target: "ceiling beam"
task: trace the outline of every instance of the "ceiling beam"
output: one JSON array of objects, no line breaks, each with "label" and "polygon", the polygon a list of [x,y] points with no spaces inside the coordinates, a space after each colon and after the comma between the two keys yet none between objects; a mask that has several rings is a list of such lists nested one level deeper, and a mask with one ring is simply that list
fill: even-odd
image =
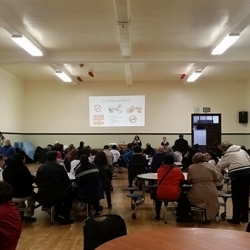
[{"label": "ceiling beam", "polygon": [[114,4],[115,10],[116,20],[119,30],[120,42],[120,46],[123,58],[129,58],[131,53],[131,44],[130,25],[131,18],[130,15],[130,0],[114,0]]},{"label": "ceiling beam", "polygon": [[126,83],[129,87],[130,86],[133,84],[132,73],[131,64],[127,63],[125,63],[124,66],[125,75],[126,79]]}]

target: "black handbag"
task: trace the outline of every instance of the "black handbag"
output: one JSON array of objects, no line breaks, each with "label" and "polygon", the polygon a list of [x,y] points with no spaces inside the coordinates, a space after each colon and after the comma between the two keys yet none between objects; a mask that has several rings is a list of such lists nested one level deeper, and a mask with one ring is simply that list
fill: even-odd
[{"label": "black handbag", "polygon": [[155,188],[151,191],[150,196],[151,199],[156,200],[157,198],[157,190],[159,186],[171,170],[173,168],[170,168],[164,175],[160,181]]}]

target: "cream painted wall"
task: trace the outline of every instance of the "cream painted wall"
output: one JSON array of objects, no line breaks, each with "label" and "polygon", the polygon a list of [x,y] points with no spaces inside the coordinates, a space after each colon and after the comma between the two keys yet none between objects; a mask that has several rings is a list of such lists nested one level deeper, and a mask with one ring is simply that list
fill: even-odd
[{"label": "cream painted wall", "polygon": [[[156,147],[164,134],[173,133],[191,133],[191,114],[197,106],[201,108],[205,106],[211,107],[212,113],[222,113],[222,133],[245,133],[248,127],[238,123],[238,111],[246,109],[245,97],[246,93],[246,83],[208,83],[197,81],[196,83],[187,85],[178,82],[172,83],[135,83],[131,86],[127,86],[123,83],[84,83],[77,86],[68,85],[63,83],[45,82],[26,82],[25,103],[25,122],[24,133],[128,133],[132,134],[141,133],[160,133],[161,135],[142,135],[143,142],[150,142]],[[146,95],[146,127],[103,128],[89,128],[88,97],[97,95]],[[76,144],[82,140],[94,147],[99,147],[109,142],[116,142],[123,141],[130,142],[134,136],[122,135],[124,136],[114,135],[87,136],[67,135],[47,135],[43,136],[31,135],[25,135],[26,140],[31,141],[36,145],[40,144],[44,145],[58,140],[66,144],[72,142]],[[245,140],[245,136],[234,136],[234,141],[242,142],[241,145]],[[169,140],[172,144],[177,136],[175,135],[168,135]]]},{"label": "cream painted wall", "polygon": [[[1,109],[0,122],[0,130],[7,132],[23,132],[24,118],[24,108],[25,102],[24,104],[25,86],[23,81],[10,74],[4,70],[0,69],[0,105]],[[10,137],[15,140],[15,138],[22,139],[23,135],[9,135],[11,136],[6,135],[6,137]]]}]

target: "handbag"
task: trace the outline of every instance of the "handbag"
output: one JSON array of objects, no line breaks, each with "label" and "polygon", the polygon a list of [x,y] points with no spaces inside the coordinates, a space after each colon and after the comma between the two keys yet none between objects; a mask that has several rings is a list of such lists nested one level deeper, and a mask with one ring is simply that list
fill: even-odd
[{"label": "handbag", "polygon": [[155,189],[152,190],[150,194],[150,198],[154,200],[158,199],[157,198],[157,190],[159,186],[171,170],[173,168],[170,168],[164,175],[160,181],[155,188]]}]

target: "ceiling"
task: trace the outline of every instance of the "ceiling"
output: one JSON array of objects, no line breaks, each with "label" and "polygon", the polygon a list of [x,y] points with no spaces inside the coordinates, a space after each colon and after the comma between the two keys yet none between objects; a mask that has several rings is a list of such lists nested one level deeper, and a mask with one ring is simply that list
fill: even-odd
[{"label": "ceiling", "polygon": [[[190,75],[195,69],[203,69],[203,75],[196,81],[250,81],[250,1],[244,0],[148,0],[76,0],[72,1],[66,0],[0,0],[0,67],[23,80],[28,81],[60,81],[54,74],[54,69],[62,69],[72,77],[74,84],[80,83],[76,78],[81,77],[83,82],[95,81],[100,82],[122,82],[129,85],[139,82],[168,82],[179,81],[182,74]],[[17,33],[24,35],[38,46],[44,53],[44,57],[32,57],[12,41],[10,36]],[[212,56],[211,51],[222,39],[226,35],[234,32],[240,32],[242,36],[223,55]],[[94,77],[89,76],[89,72],[93,72]],[[84,64],[81,68],[80,64]]]}]

